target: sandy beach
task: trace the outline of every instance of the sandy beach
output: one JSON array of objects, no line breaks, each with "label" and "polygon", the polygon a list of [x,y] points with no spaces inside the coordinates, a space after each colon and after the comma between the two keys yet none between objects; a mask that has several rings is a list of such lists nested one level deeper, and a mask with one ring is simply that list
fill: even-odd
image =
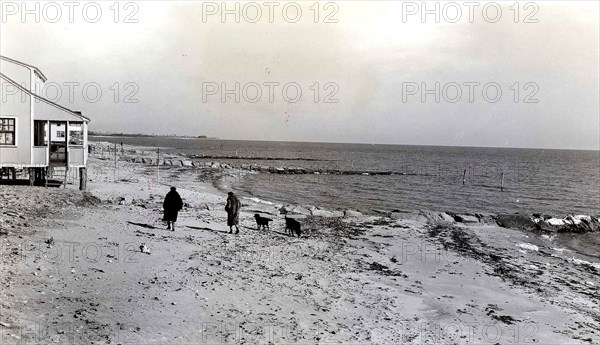
[{"label": "sandy beach", "polygon": [[[243,199],[240,235],[229,235],[224,208],[226,194],[212,185],[216,178],[238,178],[241,171],[219,165],[158,167],[143,164],[144,148],[126,147],[129,156],[138,156],[138,162],[115,161],[108,155],[90,155],[87,192],[79,192],[75,183],[62,188],[0,186],[0,253],[1,257],[0,326],[1,344],[549,344],[591,344],[600,342],[599,268],[590,263],[559,255],[550,238],[545,241],[527,232],[502,228],[487,222],[468,223],[439,218],[439,213],[425,211],[398,215],[366,215],[346,210],[321,210]],[[176,186],[185,204],[174,232],[167,231],[162,219],[162,200],[171,185]],[[298,211],[304,229],[302,238],[286,236],[281,207]],[[256,229],[255,212],[273,218],[270,231]],[[139,245],[145,244],[151,253],[141,253]]]}]

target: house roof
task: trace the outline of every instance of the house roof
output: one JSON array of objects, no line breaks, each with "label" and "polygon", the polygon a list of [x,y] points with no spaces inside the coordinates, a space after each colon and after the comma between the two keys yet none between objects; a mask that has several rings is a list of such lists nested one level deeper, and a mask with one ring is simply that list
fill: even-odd
[{"label": "house roof", "polygon": [[46,77],[41,71],[40,69],[35,66],[24,63],[17,60],[12,59],[5,56],[0,55],[0,59],[25,67],[33,69],[34,73],[35,73],[41,78],[43,82],[46,82],[47,78]]},{"label": "house roof", "polygon": [[86,122],[91,122],[91,119],[84,116],[79,113],[62,106],[45,98],[41,96],[37,95],[29,90],[28,90],[7,76],[0,72],[0,77],[4,79],[16,87],[21,91],[39,100],[57,108],[68,113],[72,115],[80,118]]}]

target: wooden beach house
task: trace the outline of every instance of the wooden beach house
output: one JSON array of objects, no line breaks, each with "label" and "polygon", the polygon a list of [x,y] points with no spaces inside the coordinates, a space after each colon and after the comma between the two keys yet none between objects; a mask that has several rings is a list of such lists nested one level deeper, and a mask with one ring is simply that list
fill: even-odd
[{"label": "wooden beach house", "polygon": [[0,120],[0,178],[8,177],[16,181],[18,171],[28,175],[31,184],[48,184],[48,181],[65,181],[69,169],[79,169],[80,188],[85,188],[86,165],[88,156],[88,141],[87,134],[89,119],[77,111],[73,111],[46,98],[42,94],[47,78],[39,68],[4,56],[0,56],[0,81],[1,95]]}]

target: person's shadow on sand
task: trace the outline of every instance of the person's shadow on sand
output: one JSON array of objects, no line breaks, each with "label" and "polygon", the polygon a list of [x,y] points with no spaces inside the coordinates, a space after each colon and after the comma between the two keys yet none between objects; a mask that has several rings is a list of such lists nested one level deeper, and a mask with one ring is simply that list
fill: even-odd
[{"label": "person's shadow on sand", "polygon": [[191,229],[200,230],[209,231],[219,233],[228,233],[228,231],[218,230],[206,227],[199,227],[195,226],[185,225],[187,227]]},{"label": "person's shadow on sand", "polygon": [[155,226],[150,224],[138,223],[133,222],[129,221],[127,223],[138,226],[145,228],[152,229],[157,229],[159,228]]}]

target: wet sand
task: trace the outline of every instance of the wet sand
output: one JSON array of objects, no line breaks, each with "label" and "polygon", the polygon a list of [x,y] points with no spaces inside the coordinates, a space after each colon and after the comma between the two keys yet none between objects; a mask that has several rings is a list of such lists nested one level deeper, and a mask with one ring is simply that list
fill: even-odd
[{"label": "wet sand", "polygon": [[[0,327],[2,343],[147,344],[585,344],[600,342],[599,273],[595,267],[557,255],[550,244],[523,232],[480,224],[434,223],[424,214],[411,214],[395,219],[384,216],[303,217],[303,238],[284,235],[284,220],[277,206],[244,199],[240,235],[228,235],[223,207],[226,195],[213,187],[210,180],[234,172],[211,168],[161,167],[159,181],[154,168],[127,162],[118,162],[120,180],[115,182],[114,162],[91,156],[88,193],[80,193],[73,184],[61,189],[21,186],[0,186],[0,201],[2,205]],[[162,221],[161,202],[170,185],[177,185],[185,204],[174,232],[166,230]],[[257,230],[253,215],[257,211],[274,219],[270,231]],[[144,243],[151,254],[141,253],[139,246]]]}]

